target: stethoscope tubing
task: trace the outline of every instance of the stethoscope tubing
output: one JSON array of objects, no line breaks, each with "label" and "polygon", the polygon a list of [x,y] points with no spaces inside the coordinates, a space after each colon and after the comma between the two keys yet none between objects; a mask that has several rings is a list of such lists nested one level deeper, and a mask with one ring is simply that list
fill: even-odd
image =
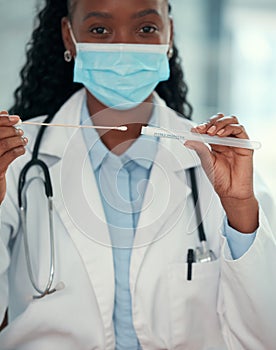
[{"label": "stethoscope tubing", "polygon": [[[37,291],[38,295],[34,295],[32,299],[38,299],[55,292],[57,288],[52,288],[55,275],[55,241],[54,232],[53,209],[53,189],[49,169],[45,162],[38,158],[38,150],[45,130],[45,126],[42,126],[39,131],[36,139],[31,160],[24,166],[19,176],[18,187],[18,202],[20,210],[20,215],[23,233],[23,237],[26,261],[29,278],[33,288]],[[44,181],[40,178],[43,182],[48,203],[50,247],[50,265],[48,279],[44,290],[38,287],[34,277],[31,261],[27,230],[27,214],[26,216],[27,207],[26,192],[31,182],[26,183],[27,172],[34,166],[40,167],[44,176]],[[54,117],[49,115],[44,122],[49,122]]]},{"label": "stethoscope tubing", "polygon": [[26,214],[27,210],[27,206],[26,193],[32,181],[39,179],[43,182],[46,188],[45,181],[40,177],[34,178],[29,181],[23,187],[20,195],[21,201],[20,214],[23,234],[23,238],[27,267],[30,280],[33,287],[39,294],[32,297],[35,299],[40,298],[55,291],[55,289],[51,289],[54,280],[55,270],[55,241],[54,237],[53,214],[53,197],[47,195],[48,205],[49,221],[50,249],[50,253],[49,274],[46,286],[43,290],[38,287],[35,281],[33,270],[32,268],[28,238],[27,219]]}]

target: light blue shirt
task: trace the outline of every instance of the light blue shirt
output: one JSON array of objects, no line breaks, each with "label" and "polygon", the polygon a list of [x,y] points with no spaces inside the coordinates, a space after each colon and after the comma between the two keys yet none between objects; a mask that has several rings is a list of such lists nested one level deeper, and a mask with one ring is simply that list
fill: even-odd
[{"label": "light blue shirt", "polygon": [[[89,151],[90,160],[95,174],[105,213],[113,249],[113,254],[115,281],[115,297],[113,317],[117,350],[136,350],[140,348],[133,324],[132,316],[131,297],[129,285],[129,271],[132,246],[149,177],[158,146],[158,139],[142,135],[131,145],[123,155],[117,156],[108,150],[99,137],[97,132],[92,129],[83,129],[84,138]],[[224,233],[227,239],[233,258],[237,259],[246,252],[254,241],[255,234],[247,235],[242,234],[231,228],[225,219],[224,228]],[[85,102],[82,109],[81,123],[91,124]],[[149,124],[158,125],[157,117],[153,111]]]},{"label": "light blue shirt", "polygon": [[[112,244],[115,280],[115,299],[113,317],[116,340],[116,349],[121,350],[136,350],[141,348],[134,329],[132,317],[131,297],[129,285],[129,270],[132,247],[136,229],[151,169],[157,150],[158,144],[154,138],[148,136],[142,135],[131,145],[123,155],[117,156],[108,150],[106,146],[102,143],[96,131],[92,129],[83,129],[85,141],[90,150],[89,154],[92,166],[94,171],[102,201],[109,229],[110,236]],[[87,109],[84,105],[82,113],[82,123],[89,118]],[[149,123],[155,125],[157,116],[153,113]]]},{"label": "light blue shirt", "polygon": [[243,254],[247,252],[247,251],[253,243],[256,236],[256,232],[248,234],[244,234],[239,232],[228,225],[227,218],[225,218],[224,223],[224,236],[226,237],[233,259],[237,259],[241,257]]}]

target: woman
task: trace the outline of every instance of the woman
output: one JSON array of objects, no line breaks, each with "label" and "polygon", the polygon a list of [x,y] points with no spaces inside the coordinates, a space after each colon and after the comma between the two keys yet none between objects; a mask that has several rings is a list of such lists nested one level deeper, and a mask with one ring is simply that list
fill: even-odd
[{"label": "woman", "polygon": [[[178,130],[190,129],[191,108],[186,99],[187,87],[182,81],[182,73],[173,40],[173,25],[167,0],[72,0],[60,2],[49,0],[40,15],[40,26],[35,30],[26,66],[22,71],[22,84],[16,93],[16,103],[11,112],[24,117],[45,116],[34,119],[40,123],[48,115],[47,122],[71,124],[91,123],[95,126],[115,127],[126,124],[128,131],[86,129],[76,132],[68,128],[45,128],[39,147],[34,146],[39,129],[33,126],[25,127],[24,131],[12,127],[18,122],[18,117],[2,110],[0,119],[1,157],[1,286],[1,319],[8,309],[8,324],[0,334],[0,349],[216,349],[273,349],[276,339],[274,334],[276,277],[272,262],[276,251],[275,237],[263,209],[271,208],[270,200],[253,188],[252,151],[189,141],[184,146],[175,141],[140,136],[141,127],[148,124]],[[49,222],[42,174],[40,166],[30,168],[20,201],[27,210],[26,223],[21,209],[21,220],[17,202],[17,188],[19,173],[37,152],[50,170],[53,189],[53,222]],[[192,129],[198,133],[247,139],[247,134],[236,118],[218,114],[205,123]],[[209,247],[205,241],[200,245],[197,232],[202,229],[201,220],[197,221],[192,193],[195,172],[198,189],[201,213]],[[23,237],[24,225],[28,235],[28,253]],[[164,102],[187,118],[179,118]],[[49,238],[53,223],[54,250]],[[56,264],[52,272],[51,255],[53,251]],[[53,282],[46,286],[53,274]]]}]

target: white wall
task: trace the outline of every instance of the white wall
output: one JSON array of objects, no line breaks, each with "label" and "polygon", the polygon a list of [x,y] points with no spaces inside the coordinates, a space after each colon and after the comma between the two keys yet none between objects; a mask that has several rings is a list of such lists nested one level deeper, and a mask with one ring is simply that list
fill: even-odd
[{"label": "white wall", "polygon": [[36,0],[0,0],[0,48],[1,52],[0,57],[0,108],[6,109],[12,105],[12,93],[19,83],[18,73],[25,60],[25,45],[29,39],[33,27],[36,2]]}]

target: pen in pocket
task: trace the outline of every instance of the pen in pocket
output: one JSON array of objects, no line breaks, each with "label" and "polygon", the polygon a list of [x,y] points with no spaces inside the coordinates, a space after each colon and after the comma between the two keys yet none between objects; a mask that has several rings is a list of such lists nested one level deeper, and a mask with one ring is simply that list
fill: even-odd
[{"label": "pen in pocket", "polygon": [[187,256],[187,280],[192,280],[192,265],[194,261],[194,250],[192,249],[188,249]]}]

